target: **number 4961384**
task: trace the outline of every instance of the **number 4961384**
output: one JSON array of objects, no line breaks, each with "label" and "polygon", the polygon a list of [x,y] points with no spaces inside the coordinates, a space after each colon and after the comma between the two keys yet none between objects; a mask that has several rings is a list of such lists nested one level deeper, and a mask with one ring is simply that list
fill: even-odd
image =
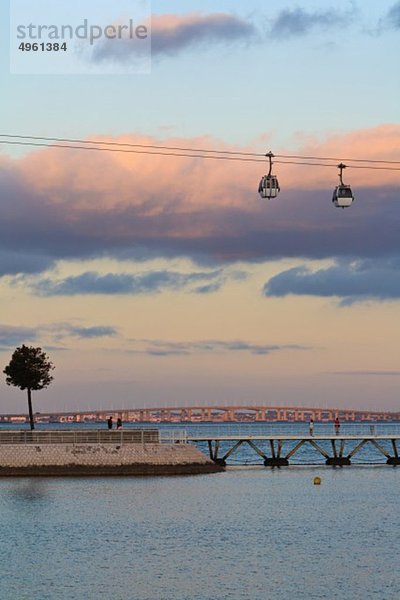
[{"label": "number 4961384", "polygon": [[54,51],[56,52],[61,51],[67,51],[67,43],[65,42],[61,44],[59,43],[49,43],[51,42],[46,43],[42,42],[43,43],[38,43],[22,42],[18,48],[20,51],[37,52],[39,51],[44,52],[49,51],[47,52]]}]

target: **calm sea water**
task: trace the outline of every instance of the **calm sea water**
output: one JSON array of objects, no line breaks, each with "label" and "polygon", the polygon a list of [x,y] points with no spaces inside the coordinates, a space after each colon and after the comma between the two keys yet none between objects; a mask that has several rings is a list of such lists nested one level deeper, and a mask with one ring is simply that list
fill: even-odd
[{"label": "calm sea water", "polygon": [[[398,600],[400,596],[400,572],[397,565],[400,546],[400,519],[399,502],[400,468],[361,466],[340,469],[295,466],[274,470],[257,467],[235,467],[222,474],[168,478],[0,479],[0,600],[179,600],[356,599]],[[323,478],[320,487],[312,484],[316,474]]]},{"label": "calm sea water", "polygon": [[[399,493],[400,469],[381,467],[357,467],[338,469],[289,467],[279,470],[252,468],[233,470],[226,473],[193,477],[136,479],[122,478],[19,480],[0,480],[0,598],[7,600],[97,600],[240,600],[332,598],[345,599],[398,599],[400,595],[400,574],[398,567],[400,528]],[[322,486],[312,485],[316,472],[322,477]]]}]

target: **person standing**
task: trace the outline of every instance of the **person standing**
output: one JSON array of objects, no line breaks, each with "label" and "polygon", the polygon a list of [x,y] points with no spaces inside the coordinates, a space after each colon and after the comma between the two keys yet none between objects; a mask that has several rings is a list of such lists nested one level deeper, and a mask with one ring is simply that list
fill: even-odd
[{"label": "person standing", "polygon": [[309,430],[310,436],[313,436],[314,428],[314,421],[311,417],[310,419],[309,426]]},{"label": "person standing", "polygon": [[336,436],[339,435],[340,429],[340,422],[338,417],[336,417],[334,421],[334,425],[335,431]]},{"label": "person standing", "polygon": [[118,418],[117,421],[117,429],[122,429],[122,422],[121,418]]},{"label": "person standing", "polygon": [[113,420],[111,415],[107,420],[108,428],[110,430],[112,430],[113,426]]}]

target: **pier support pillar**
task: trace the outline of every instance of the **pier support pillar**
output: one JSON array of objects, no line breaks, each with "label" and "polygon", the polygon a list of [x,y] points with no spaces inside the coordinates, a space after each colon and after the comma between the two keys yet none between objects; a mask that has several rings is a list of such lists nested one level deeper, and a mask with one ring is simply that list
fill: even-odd
[{"label": "pier support pillar", "polygon": [[288,466],[289,462],[287,458],[281,457],[275,457],[269,458],[269,457],[264,459],[264,466],[274,467],[277,466]]},{"label": "pier support pillar", "polygon": [[351,465],[351,459],[347,457],[343,457],[337,456],[335,457],[331,457],[327,458],[326,463],[326,465],[337,466],[347,466]]}]

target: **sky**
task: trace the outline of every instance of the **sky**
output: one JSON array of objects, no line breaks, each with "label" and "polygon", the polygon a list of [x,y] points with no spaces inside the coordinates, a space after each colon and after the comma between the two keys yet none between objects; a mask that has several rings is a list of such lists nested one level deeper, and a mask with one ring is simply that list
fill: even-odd
[{"label": "sky", "polygon": [[[15,348],[23,343],[44,348],[55,365],[53,385],[33,396],[36,411],[204,405],[290,405],[399,410],[400,284],[400,171],[346,168],[343,179],[352,186],[356,201],[346,210],[335,209],[330,198],[339,178],[336,167],[274,163],[282,191],[275,200],[262,200],[257,193],[259,179],[269,170],[266,164],[183,157],[19,147],[0,143],[0,363],[6,367]],[[113,74],[133,60],[129,42],[116,52],[113,44],[99,46],[92,60],[104,67],[104,74],[47,75],[10,73],[9,7],[4,2],[0,8],[0,134],[56,137],[255,153],[400,161],[400,91],[398,65],[400,2],[249,0],[200,1],[152,1],[151,72]],[[0,412],[25,412],[25,393],[6,386],[3,378],[0,384]]]}]

